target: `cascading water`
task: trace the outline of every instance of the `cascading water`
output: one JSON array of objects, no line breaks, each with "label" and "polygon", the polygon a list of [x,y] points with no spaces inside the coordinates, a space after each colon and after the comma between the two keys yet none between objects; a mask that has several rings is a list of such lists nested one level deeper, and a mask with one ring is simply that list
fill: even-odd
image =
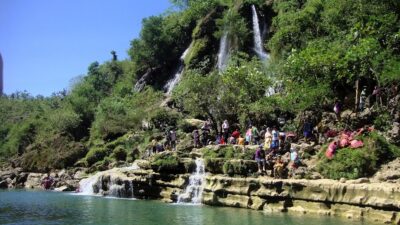
[{"label": "cascading water", "polygon": [[[114,168],[107,171],[99,172],[92,176],[85,179],[82,179],[79,183],[79,193],[77,194],[84,195],[91,195],[102,194],[115,197],[129,197],[134,198],[134,191],[133,186],[131,181],[127,180],[120,180],[118,174],[123,174],[126,172],[139,169],[136,163],[133,163],[130,167]],[[111,175],[114,174],[114,176]]]},{"label": "cascading water", "polygon": [[185,192],[179,195],[177,201],[177,203],[186,203],[197,204],[201,204],[202,197],[202,193],[204,188],[205,168],[204,159],[200,158],[197,158],[195,162],[196,164],[196,171],[191,174],[189,178],[189,183],[185,190]]},{"label": "cascading water", "polygon": [[228,33],[226,30],[220,40],[220,45],[218,54],[218,58],[217,67],[220,72],[224,70],[226,68],[229,56],[229,46]]},{"label": "cascading water", "polygon": [[263,47],[263,43],[260,30],[258,17],[256,9],[254,5],[252,5],[253,25],[253,34],[254,46],[254,50],[259,57],[260,59],[264,60],[269,58],[269,55],[264,51]]},{"label": "cascading water", "polygon": [[171,94],[174,88],[179,82],[183,73],[184,67],[184,60],[186,56],[189,52],[192,46],[192,43],[183,53],[180,59],[178,68],[173,78],[170,80],[168,82],[165,86],[164,89],[167,90],[167,94]]}]

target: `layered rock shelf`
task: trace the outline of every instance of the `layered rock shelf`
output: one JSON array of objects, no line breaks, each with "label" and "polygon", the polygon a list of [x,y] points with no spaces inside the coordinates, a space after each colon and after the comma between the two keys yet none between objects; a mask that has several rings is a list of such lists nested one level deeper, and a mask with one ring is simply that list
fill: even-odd
[{"label": "layered rock shelf", "polygon": [[[396,183],[378,182],[365,178],[354,180],[343,180],[339,181],[323,179],[316,180],[294,179],[275,179],[268,177],[248,178],[240,177],[229,177],[225,175],[212,174],[208,173],[205,178],[203,192],[202,203],[207,205],[246,208],[256,210],[261,210],[266,213],[313,214],[319,214],[325,216],[337,216],[357,220],[363,220],[389,224],[400,224],[400,185]],[[148,168],[131,169],[115,168],[111,170],[101,172],[92,177],[93,182],[88,185],[94,194],[119,197],[146,199],[158,199],[169,203],[176,202],[178,196],[188,184],[190,173],[178,174],[164,174],[155,172]],[[62,171],[56,175],[57,179],[56,190],[63,191],[70,191],[78,187],[77,180],[83,179],[82,172],[78,171],[68,176],[68,171]],[[14,180],[23,176],[14,187],[40,188],[40,181],[45,174],[19,172],[16,176],[4,173],[3,174]],[[143,162],[141,167],[148,167]]]}]

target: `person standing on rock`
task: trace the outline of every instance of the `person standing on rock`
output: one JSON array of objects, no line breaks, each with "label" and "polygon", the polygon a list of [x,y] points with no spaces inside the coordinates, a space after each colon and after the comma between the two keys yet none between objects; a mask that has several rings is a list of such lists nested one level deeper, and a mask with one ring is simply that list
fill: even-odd
[{"label": "person standing on rock", "polygon": [[174,151],[176,150],[176,146],[177,136],[176,132],[173,128],[170,132],[170,145],[172,150]]},{"label": "person standing on rock", "polygon": [[274,125],[272,132],[272,142],[271,147],[273,151],[276,151],[279,147],[279,132],[278,132],[276,127]]},{"label": "person standing on rock", "polygon": [[264,147],[265,150],[269,150],[271,147],[272,140],[272,136],[271,129],[268,127],[266,130],[265,134]]},{"label": "person standing on rock", "polygon": [[336,119],[339,120],[340,120],[341,107],[342,109],[340,101],[337,99],[335,101],[334,107],[333,109],[336,116]]},{"label": "person standing on rock", "polygon": [[252,142],[254,145],[258,145],[259,143],[260,138],[259,136],[259,132],[256,126],[253,126],[252,129]]},{"label": "person standing on rock", "polygon": [[221,128],[223,129],[221,129],[222,131],[222,135],[225,141],[227,141],[229,136],[229,124],[227,120],[224,120],[224,121]]},{"label": "person standing on rock", "polygon": [[193,132],[194,147],[197,148],[200,146],[200,135],[198,130],[196,128]]},{"label": "person standing on rock", "polygon": [[360,95],[359,106],[359,110],[362,111],[364,110],[367,97],[366,91],[367,93],[366,86],[364,86],[362,91]]},{"label": "person standing on rock", "polygon": [[258,165],[258,173],[262,173],[265,172],[266,162],[266,155],[262,145],[260,145],[257,149],[255,153],[255,159]]},{"label": "person standing on rock", "polygon": [[313,127],[311,123],[307,118],[305,122],[304,121],[303,129],[303,133],[305,140],[305,141],[307,144],[310,139],[312,135],[312,133]]},{"label": "person standing on rock", "polygon": [[248,144],[251,144],[252,138],[252,126],[249,126],[248,130],[247,130],[245,135],[245,139]]}]

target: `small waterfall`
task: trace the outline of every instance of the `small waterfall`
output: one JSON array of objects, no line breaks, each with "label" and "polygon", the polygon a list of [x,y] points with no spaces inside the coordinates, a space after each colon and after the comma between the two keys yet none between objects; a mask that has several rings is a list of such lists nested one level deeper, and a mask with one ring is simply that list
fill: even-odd
[{"label": "small waterfall", "polygon": [[93,187],[97,182],[99,178],[100,174],[101,173],[98,173],[94,175],[85,179],[82,179],[79,183],[79,193],[83,195],[94,195],[94,192]]},{"label": "small waterfall", "polygon": [[220,72],[224,70],[226,67],[228,62],[229,54],[229,45],[228,34],[226,30],[220,40],[220,45],[218,54],[218,58],[217,67]]},{"label": "small waterfall", "polygon": [[253,25],[253,32],[254,46],[254,50],[259,57],[259,58],[263,60],[269,58],[269,55],[264,51],[263,47],[263,43],[260,30],[258,17],[256,9],[254,5],[252,5]]},{"label": "small waterfall", "polygon": [[177,201],[177,203],[184,203],[201,204],[202,197],[202,193],[204,188],[205,168],[204,159],[200,158],[197,158],[195,162],[196,164],[196,171],[191,174],[189,178],[189,183],[185,190],[185,192],[179,195]]},{"label": "small waterfall", "polygon": [[183,73],[184,67],[184,60],[186,56],[189,52],[192,46],[192,43],[183,53],[180,59],[178,68],[173,78],[170,80],[168,82],[164,87],[165,90],[167,90],[167,94],[171,94],[174,88],[179,82]]},{"label": "small waterfall", "polygon": [[132,182],[128,177],[120,179],[120,175],[126,176],[123,174],[130,171],[139,169],[138,165],[134,162],[131,166],[118,168],[114,168],[110,170],[99,172],[92,176],[85,179],[82,179],[79,183],[79,195],[104,195],[116,197],[123,197],[127,198],[129,197],[134,198],[134,190]]}]

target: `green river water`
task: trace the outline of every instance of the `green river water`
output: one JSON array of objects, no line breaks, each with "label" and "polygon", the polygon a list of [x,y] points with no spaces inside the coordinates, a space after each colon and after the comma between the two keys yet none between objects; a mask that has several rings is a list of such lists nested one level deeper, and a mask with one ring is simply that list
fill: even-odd
[{"label": "green river water", "polygon": [[201,205],[188,205],[168,204],[157,201],[140,200],[107,198],[92,196],[85,196],[66,193],[62,193],[39,191],[11,190],[9,191],[0,191],[0,224],[36,224],[40,225],[49,224],[110,224],[161,225],[165,224],[198,225],[207,225],[211,224],[224,225],[238,225],[255,224],[278,225],[316,225],[320,224],[329,225],[342,225],[346,224],[355,225],[368,224],[360,222],[353,222],[349,220],[324,216],[317,216],[303,215],[295,216],[282,213],[270,214],[266,214],[260,211],[231,208],[213,207]]}]

